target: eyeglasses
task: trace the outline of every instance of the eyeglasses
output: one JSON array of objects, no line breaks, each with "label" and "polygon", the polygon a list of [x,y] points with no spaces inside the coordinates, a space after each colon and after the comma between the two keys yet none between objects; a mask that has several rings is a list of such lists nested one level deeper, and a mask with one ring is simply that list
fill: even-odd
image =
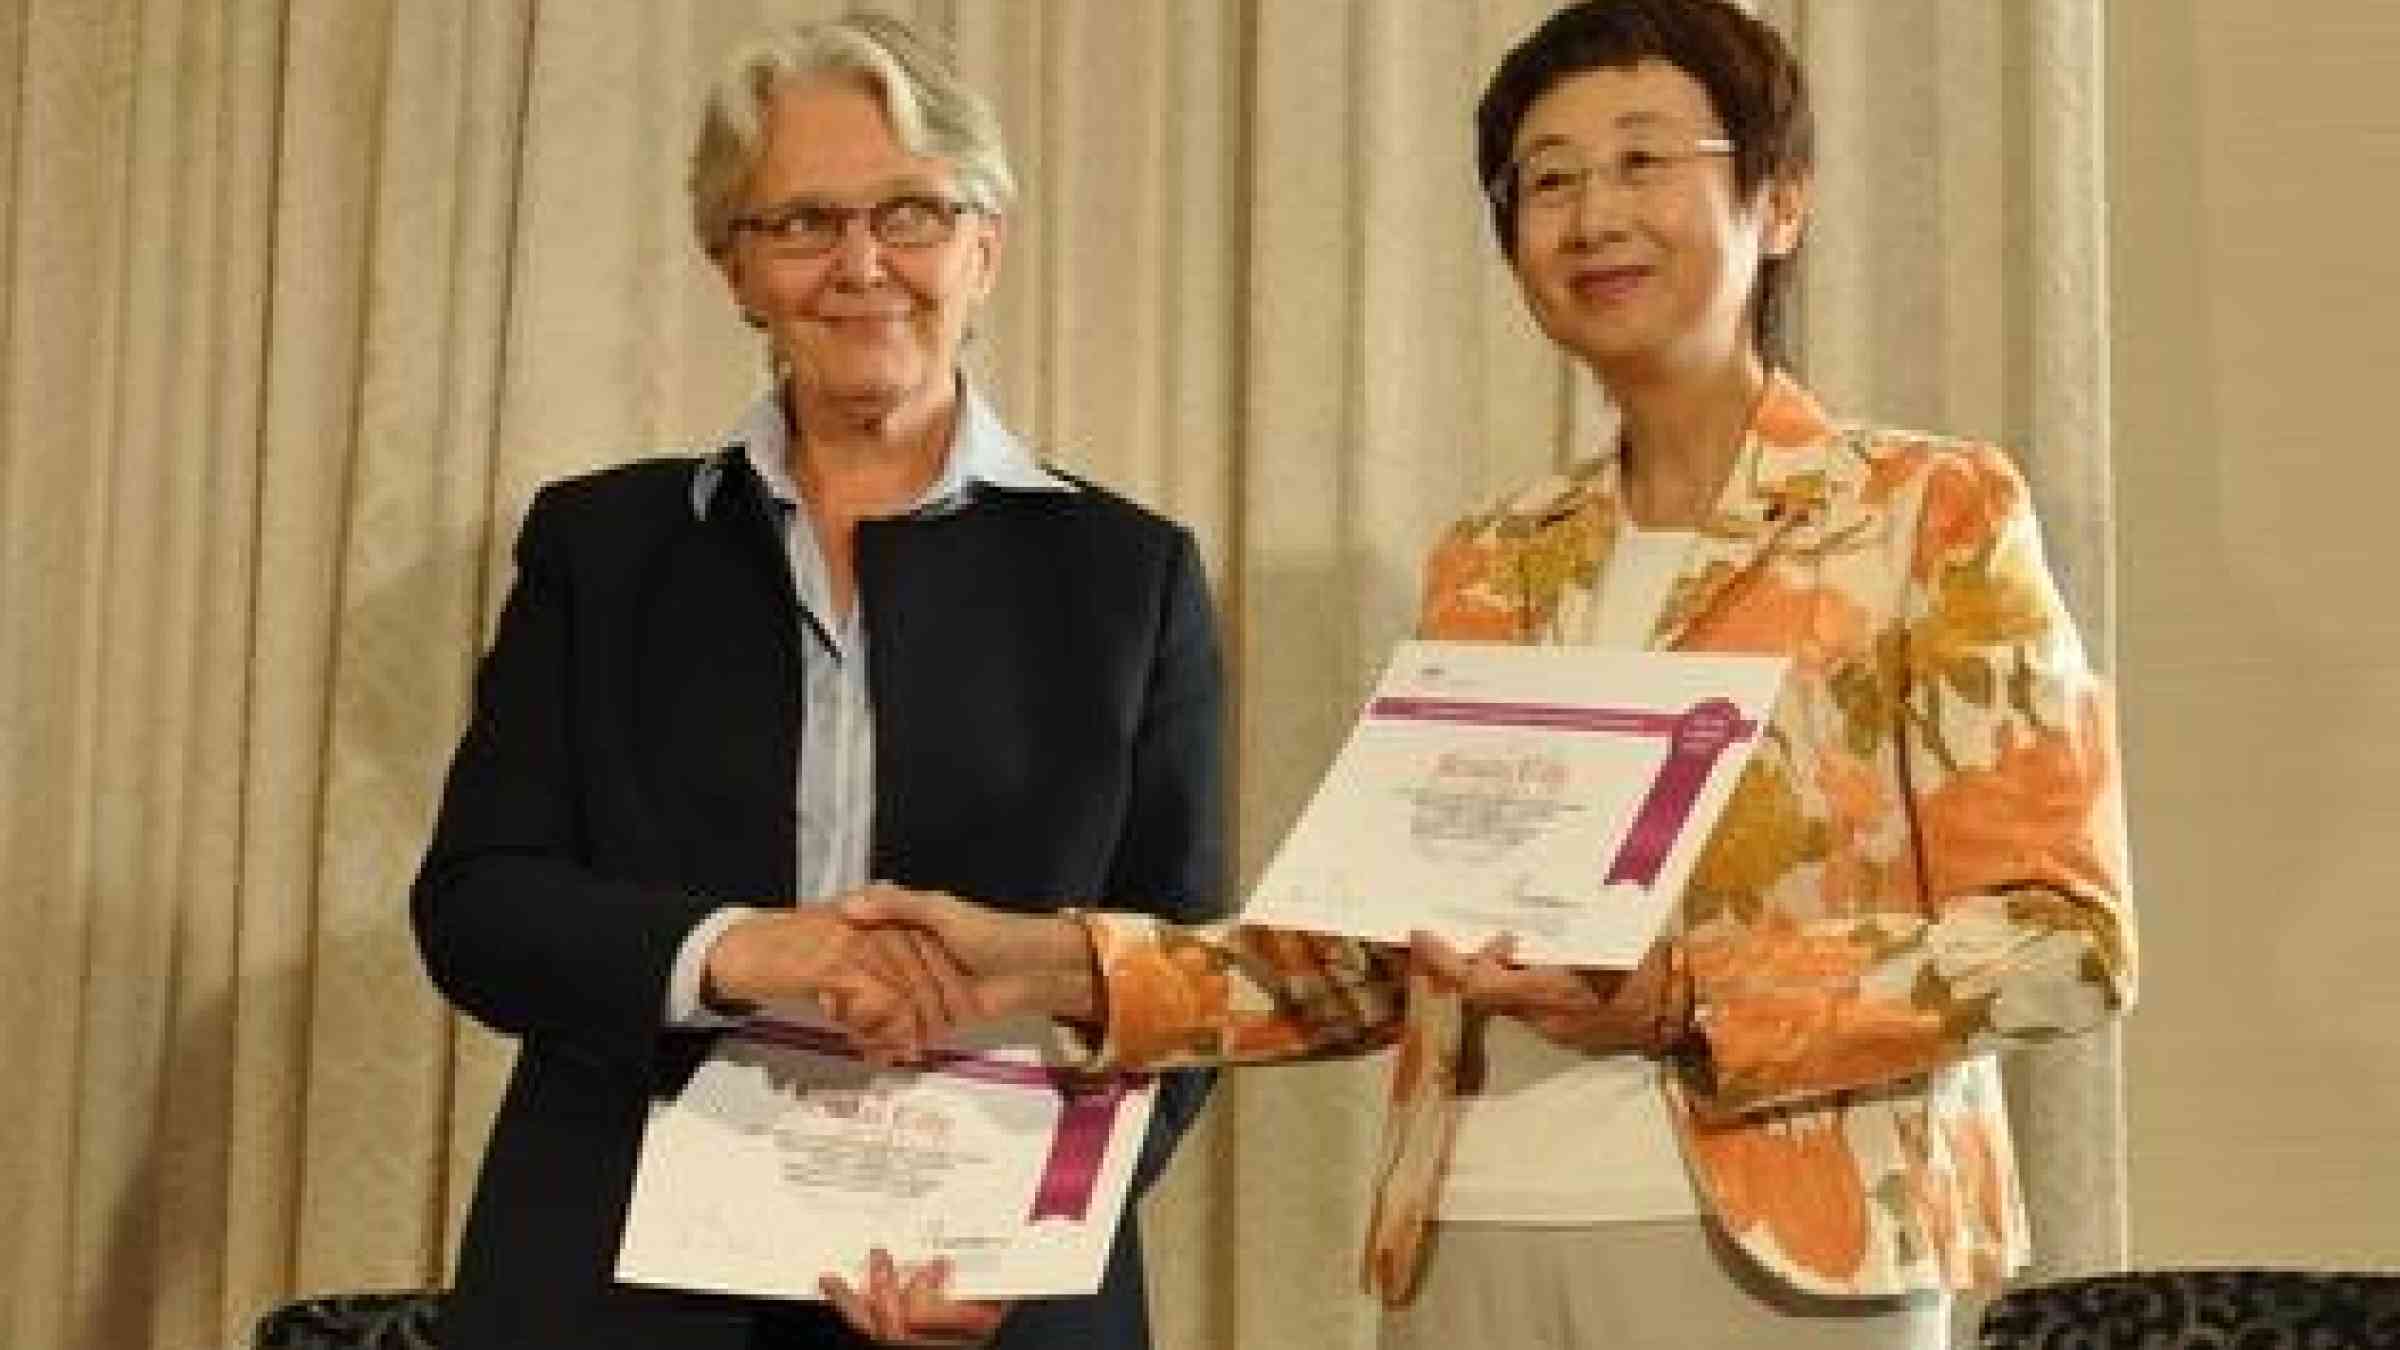
[{"label": "eyeglasses", "polygon": [[971,203],[930,194],[901,194],[860,207],[802,199],[786,202],[731,219],[730,228],[757,236],[770,257],[781,260],[803,260],[826,256],[840,245],[853,218],[864,217],[870,235],[880,244],[894,248],[924,248],[946,243],[954,234],[959,216],[979,209]]},{"label": "eyeglasses", "polygon": [[1698,159],[1734,154],[1734,141],[1721,135],[1688,138],[1662,137],[1627,140],[1596,155],[1579,146],[1559,142],[1540,146],[1503,168],[1487,189],[1503,208],[1515,204],[1542,210],[1567,209],[1581,202],[1588,184],[1596,179],[1623,191],[1648,192],[1674,184],[1680,167]]}]

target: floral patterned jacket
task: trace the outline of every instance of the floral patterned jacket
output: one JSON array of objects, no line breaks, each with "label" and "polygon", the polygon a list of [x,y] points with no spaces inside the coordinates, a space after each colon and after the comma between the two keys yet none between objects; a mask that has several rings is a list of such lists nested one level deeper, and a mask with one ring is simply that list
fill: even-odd
[{"label": "floral patterned jacket", "polygon": [[[1651,641],[1657,649],[1788,654],[1794,662],[1762,742],[1694,873],[1668,939],[1693,979],[1705,1057],[1668,1076],[1668,1097],[1697,1189],[1715,1216],[1758,1263],[1800,1290],[1863,1295],[1998,1281],[2029,1251],[1994,1051],[2088,1029],[2132,1002],[2134,953],[2112,714],[2046,568],[2023,480],[1994,447],[1900,432],[1835,427],[1798,384],[1774,377],[1716,511],[1680,571]],[[1140,1065],[1272,1060],[1398,1041],[1381,1184],[1363,1275],[1389,1299],[1406,1297],[1454,1119],[1457,998],[1412,979],[1402,952],[1354,942],[1242,926],[1176,930],[1130,916],[1091,915],[1109,1005],[1102,1059]],[[1581,632],[1622,511],[1613,456],[1544,482],[1451,528],[1429,558],[1421,633],[1432,638],[1543,643]]]}]

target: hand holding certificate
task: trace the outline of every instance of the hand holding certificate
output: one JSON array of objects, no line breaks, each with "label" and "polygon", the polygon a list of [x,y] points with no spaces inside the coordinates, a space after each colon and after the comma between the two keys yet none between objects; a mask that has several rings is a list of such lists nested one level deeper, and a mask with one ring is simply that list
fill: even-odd
[{"label": "hand holding certificate", "polygon": [[805,1020],[760,1018],[729,1034],[677,1097],[655,1107],[645,1137],[616,1273],[631,1282],[800,1299],[818,1298],[820,1273],[862,1271],[868,1251],[881,1248],[904,1264],[947,1261],[954,1297],[1000,1298],[1087,1293],[1098,1287],[1152,1103],[1146,1079],[1082,1077],[1062,1068],[1045,1034],[1022,1025],[977,1037],[973,1045],[939,1050],[917,1067],[880,1070],[861,1061],[838,1031]]},{"label": "hand holding certificate", "polygon": [[1640,961],[1682,888],[1760,734],[1787,663],[1784,658],[1414,642],[1401,644],[1349,740],[1250,896],[1244,922],[1398,942],[1423,929],[1466,948],[1512,934],[1520,960],[1625,970]]}]

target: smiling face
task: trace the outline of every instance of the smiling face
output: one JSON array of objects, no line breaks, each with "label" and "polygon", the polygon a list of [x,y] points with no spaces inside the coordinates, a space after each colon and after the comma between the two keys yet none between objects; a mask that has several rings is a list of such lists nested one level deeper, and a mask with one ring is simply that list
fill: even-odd
[{"label": "smiling face", "polygon": [[[1755,358],[1749,314],[1761,258],[1788,254],[1798,243],[1805,194],[1797,184],[1768,184],[1746,202],[1737,194],[1731,157],[1713,148],[1727,135],[1703,86],[1673,64],[1649,58],[1629,67],[1582,70],[1551,85],[1526,111],[1512,148],[1512,162],[1521,166],[1514,217],[1512,261],[1529,308],[1544,332],[1606,379],[1636,379]],[[1556,190],[1563,178],[1542,168],[1550,163],[1586,167],[1579,189]],[[1529,192],[1536,178],[1546,178],[1553,191]]]},{"label": "smiling face", "polygon": [[[1001,224],[992,215],[965,210],[946,241],[901,247],[878,242],[863,218],[853,215],[830,252],[799,258],[755,230],[738,229],[718,260],[738,304],[767,334],[790,379],[793,410],[803,423],[829,413],[859,424],[915,423],[946,410],[953,395],[953,374],[968,320],[992,289],[1000,254]],[[899,196],[959,197],[953,169],[944,160],[910,153],[896,138],[880,100],[856,80],[826,76],[779,89],[768,109],[762,153],[743,193],[742,215],[768,215],[797,204],[863,208]]]}]

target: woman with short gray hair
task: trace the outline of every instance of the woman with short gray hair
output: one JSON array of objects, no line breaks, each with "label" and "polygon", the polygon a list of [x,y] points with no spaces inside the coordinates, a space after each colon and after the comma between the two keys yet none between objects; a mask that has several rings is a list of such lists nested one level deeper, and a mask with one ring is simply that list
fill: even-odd
[{"label": "woman with short gray hair", "polygon": [[[648,1102],[672,1091],[748,1008],[809,1001],[853,1027],[867,1052],[898,1059],[923,1044],[926,1024],[898,990],[949,961],[921,938],[852,928],[830,903],[879,878],[971,892],[1035,914],[1107,896],[1186,923],[1215,917],[1221,898],[1218,645],[1190,534],[1099,488],[1046,468],[1001,422],[960,368],[961,342],[994,285],[1015,189],[993,116],[935,45],[891,17],[860,15],[778,31],[744,48],[709,94],[688,179],[697,241],[773,355],[773,383],[703,455],[643,460],[544,488],[517,542],[517,577],[483,671],[412,902],[427,971],[455,1005],[520,1044],[513,1080],[492,1130],[441,1336],[447,1350],[848,1347],[876,1341],[1142,1347],[1148,1342],[1137,1235],[1124,1223],[1096,1295],[1005,1304],[949,1300],[941,1266],[899,1271],[885,1253],[864,1253],[858,1288],[828,1276],[824,1303],[788,1303],[639,1287],[612,1278]],[[1205,1075],[1165,1077],[1134,1181],[1146,1187],[1206,1094]]]}]

